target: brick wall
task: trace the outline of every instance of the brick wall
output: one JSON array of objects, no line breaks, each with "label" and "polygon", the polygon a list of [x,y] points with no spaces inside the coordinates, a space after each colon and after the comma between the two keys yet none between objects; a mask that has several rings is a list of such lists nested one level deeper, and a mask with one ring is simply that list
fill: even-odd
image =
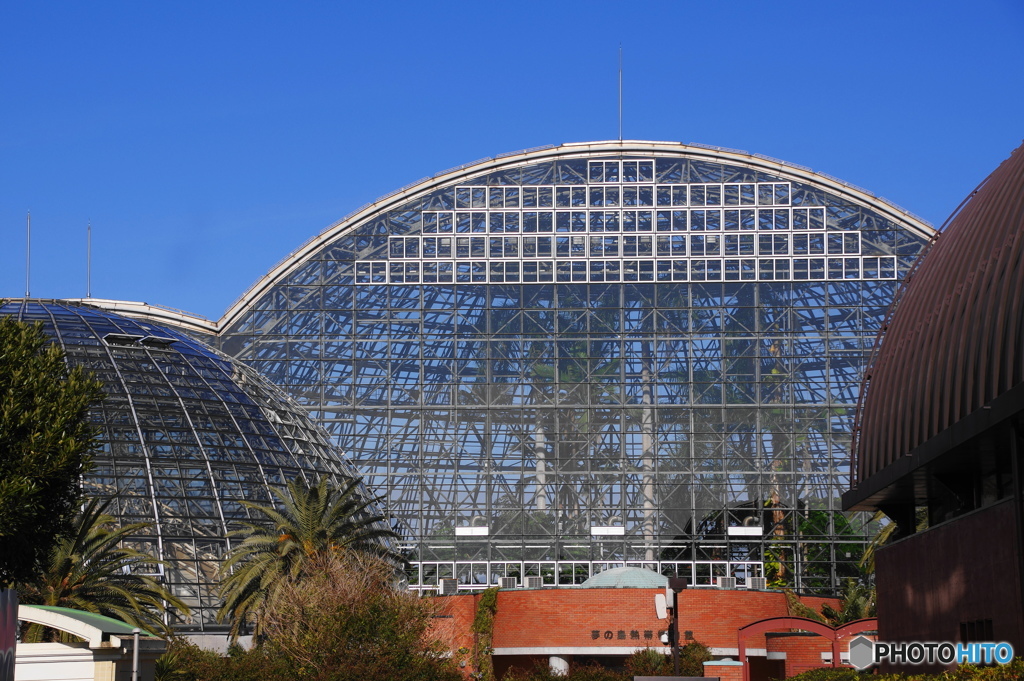
[{"label": "brick wall", "polygon": [[812,634],[795,632],[791,633],[771,633],[766,634],[766,645],[768,653],[785,653],[785,676],[789,677],[814,668],[825,666],[821,657],[822,653],[831,652],[832,648],[831,640]]},{"label": "brick wall", "polygon": [[[663,589],[574,589],[504,590],[499,592],[493,644],[495,648],[660,646],[659,633],[667,629],[667,620],[657,620],[653,599]],[[737,648],[737,629],[759,619],[789,615],[783,593],[733,590],[691,589],[681,592],[680,632],[692,632],[693,638],[712,648]],[[461,594],[437,599],[441,605],[439,626],[451,627],[460,646],[470,647],[472,636],[469,632],[479,595]],[[822,602],[837,603],[835,599],[804,597],[802,602],[818,611]],[[765,648],[765,637],[761,636],[747,639],[747,648]]]},{"label": "brick wall", "polygon": [[743,666],[733,663],[706,662],[704,666],[704,677],[717,677],[721,681],[743,681]]}]

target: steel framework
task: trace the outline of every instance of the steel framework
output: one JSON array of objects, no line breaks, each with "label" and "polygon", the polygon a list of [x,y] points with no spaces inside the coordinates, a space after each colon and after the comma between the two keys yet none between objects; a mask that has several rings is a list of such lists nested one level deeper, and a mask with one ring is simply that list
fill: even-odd
[{"label": "steel framework", "polygon": [[100,448],[83,483],[87,494],[115,497],[109,512],[123,523],[150,522],[149,528],[131,539],[131,545],[168,563],[139,567],[158,577],[194,611],[192,620],[174,623],[179,629],[216,629],[214,617],[220,603],[217,573],[238,521],[251,519],[243,501],[273,505],[276,499],[269,490],[297,477],[313,483],[323,474],[338,482],[356,475],[328,438],[287,395],[251,370],[174,329],[77,303],[30,300],[9,302],[0,308],[0,313],[43,325],[45,332],[64,349],[69,364],[84,366],[104,383],[105,400],[90,413],[99,431]]},{"label": "steel framework", "polygon": [[866,537],[862,517],[842,515],[838,496],[849,484],[851,422],[868,353],[897,285],[934,230],[887,202],[833,178],[765,157],[694,145],[624,141],[550,147],[492,158],[428,178],[368,205],[308,241],[257,282],[213,327],[213,342],[284,388],[327,429],[404,529],[414,588],[434,588],[446,576],[478,589],[505,577],[539,576],[547,584],[574,584],[607,567],[641,565],[706,586],[718,577],[761,578],[806,590],[833,591],[842,576],[853,574]]}]

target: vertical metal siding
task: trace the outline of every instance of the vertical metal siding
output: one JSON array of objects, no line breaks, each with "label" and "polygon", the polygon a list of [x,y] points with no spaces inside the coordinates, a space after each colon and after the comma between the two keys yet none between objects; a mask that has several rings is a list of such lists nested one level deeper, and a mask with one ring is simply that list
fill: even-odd
[{"label": "vertical metal siding", "polygon": [[864,480],[1024,380],[1024,147],[1020,147],[993,172],[956,214],[908,279],[876,347],[868,385],[858,417],[855,470],[857,481]]}]

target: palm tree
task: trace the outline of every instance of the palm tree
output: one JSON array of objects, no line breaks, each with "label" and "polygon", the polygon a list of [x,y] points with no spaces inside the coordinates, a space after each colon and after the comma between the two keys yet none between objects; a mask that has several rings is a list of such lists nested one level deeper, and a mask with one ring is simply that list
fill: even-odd
[{"label": "palm tree", "polygon": [[242,541],[228,553],[221,568],[221,594],[225,602],[218,614],[218,620],[231,619],[231,637],[236,639],[244,623],[253,623],[257,634],[260,629],[260,616],[273,606],[282,586],[301,580],[315,559],[355,551],[375,555],[397,566],[406,562],[392,547],[390,540],[399,539],[398,534],[384,526],[384,517],[367,510],[380,498],[367,498],[361,492],[360,479],[351,479],[337,488],[324,475],[316,486],[308,486],[298,479],[288,483],[287,491],[273,490],[281,503],[280,510],[243,501],[249,509],[265,517],[266,522],[247,522],[231,536],[243,537]]},{"label": "palm tree", "polygon": [[848,578],[844,582],[839,595],[840,599],[839,610],[826,603],[822,604],[820,613],[801,602],[796,593],[788,589],[784,590],[787,601],[787,607],[790,615],[811,619],[835,628],[857,620],[876,616],[875,603],[875,590],[873,586]]},{"label": "palm tree", "polygon": [[834,627],[858,620],[876,616],[876,598],[875,587],[848,577],[844,582],[840,592],[841,600],[839,609],[837,610],[826,603],[822,605],[821,610],[827,622]]},{"label": "palm tree", "polygon": [[[113,518],[105,512],[111,501],[94,498],[89,500],[74,520],[70,533],[60,539],[52,551],[46,570],[36,581],[18,586],[21,602],[28,604],[65,607],[109,616],[154,633],[166,634],[170,631],[164,617],[170,606],[185,615],[189,614],[189,608],[149,574],[139,574],[142,568],[149,570],[164,563],[146,553],[119,545],[129,536],[149,527],[151,523],[140,523],[116,527]],[[45,634],[43,626],[34,624],[29,626],[24,638],[26,642],[40,642]]]},{"label": "palm tree", "polygon": [[889,521],[884,524],[880,524],[877,532],[865,549],[860,561],[860,565],[866,573],[871,574],[875,573],[875,557],[877,549],[889,543],[892,539],[898,529],[896,523],[890,521],[886,515],[881,511],[876,511],[871,517],[869,522],[876,522]]},{"label": "palm tree", "polygon": [[[874,575],[876,560],[876,551],[895,540],[900,531],[899,526],[881,511],[876,511],[871,517],[869,522],[878,522],[887,521],[880,525],[876,534],[865,549],[859,564],[866,574]],[[920,532],[928,528],[928,517],[925,509],[918,509],[915,520],[915,532]]]}]

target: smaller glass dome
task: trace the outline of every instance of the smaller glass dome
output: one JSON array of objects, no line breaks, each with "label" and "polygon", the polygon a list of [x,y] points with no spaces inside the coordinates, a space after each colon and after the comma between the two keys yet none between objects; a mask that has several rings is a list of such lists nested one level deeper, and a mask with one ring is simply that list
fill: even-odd
[{"label": "smaller glass dome", "polygon": [[606,570],[589,578],[581,584],[579,588],[664,588],[668,583],[667,577],[651,570],[637,567],[621,567]]},{"label": "smaller glass dome", "polygon": [[313,483],[325,474],[337,482],[357,475],[328,437],[295,402],[253,370],[173,329],[74,302],[27,300],[4,303],[0,312],[28,322],[42,322],[45,332],[63,347],[69,364],[84,366],[103,382],[106,399],[91,412],[99,431],[100,446],[83,484],[88,495],[117,496],[109,511],[123,523],[149,522],[149,528],[132,539],[132,545],[169,563],[149,569],[193,609],[192,621],[174,623],[182,630],[207,630],[217,627],[213,619],[221,601],[216,590],[219,562],[230,545],[229,533],[250,516],[242,501],[276,504],[271,488],[280,488],[297,477]]}]

